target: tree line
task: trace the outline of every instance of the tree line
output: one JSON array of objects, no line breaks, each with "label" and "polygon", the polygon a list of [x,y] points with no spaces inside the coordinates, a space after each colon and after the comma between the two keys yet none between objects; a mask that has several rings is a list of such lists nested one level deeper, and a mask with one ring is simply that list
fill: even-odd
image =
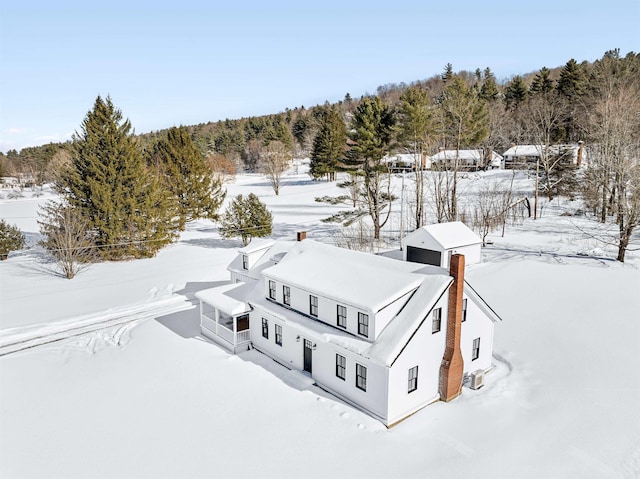
[{"label": "tree line", "polygon": [[[382,158],[389,153],[402,152],[415,156],[413,227],[420,227],[425,221],[424,203],[427,193],[435,207],[437,221],[459,220],[458,189],[461,149],[478,148],[486,152],[503,151],[516,142],[540,146],[539,190],[550,198],[579,189],[591,211],[603,222],[612,216],[619,227],[620,238],[618,259],[622,261],[632,233],[640,220],[637,185],[638,112],[640,56],[632,51],[623,57],[618,50],[611,50],[592,63],[569,60],[562,68],[543,68],[529,75],[519,75],[500,83],[490,69],[454,72],[451,64],[446,65],[442,74],[408,85],[387,85],[357,100],[348,95],[340,102],[290,110],[274,115],[230,120],[164,131],[133,137],[127,121],[120,125],[131,142],[123,151],[138,151],[143,160],[130,153],[133,172],[138,162],[156,170],[143,184],[144,197],[116,207],[104,191],[89,192],[76,187],[63,191],[81,205],[97,202],[104,207],[133,211],[136,201],[145,201],[161,210],[175,208],[179,211],[194,200],[184,188],[197,189],[197,185],[178,181],[186,172],[168,162],[178,147],[189,150],[189,155],[204,158],[209,172],[232,174],[239,169],[264,172],[278,195],[281,175],[293,157],[311,156],[310,174],[316,179],[336,180],[338,172],[343,172],[341,184],[353,206],[352,217],[367,215],[372,219],[375,239],[388,220],[392,198],[388,170]],[[568,166],[550,146],[585,141],[589,158],[588,167],[580,172]],[[130,220],[125,241],[137,245],[139,231],[157,225],[158,247],[170,240],[174,226],[157,223],[158,216],[149,212],[143,225]],[[456,151],[453,160],[438,165],[430,175],[424,175],[422,159],[441,149]],[[166,207],[162,195],[154,198],[155,180],[177,201]],[[44,173],[47,155],[52,161],[54,148],[49,147],[36,163]],[[178,213],[178,231],[196,213]],[[89,115],[83,125],[83,144],[90,145]],[[68,164],[75,153],[65,144],[62,165]],[[205,217],[216,208],[200,206],[194,210]],[[95,154],[112,144],[85,146]],[[218,199],[222,193],[219,185],[209,193]],[[63,182],[72,186],[74,178],[65,176]],[[8,157],[16,158],[12,151],[0,163],[6,166]],[[118,125],[120,112],[110,111]],[[107,184],[115,173],[103,173]],[[54,176],[65,169],[58,165]],[[107,235],[99,241],[107,245]],[[128,186],[135,193],[135,182]],[[84,176],[95,173],[89,169]]]}]

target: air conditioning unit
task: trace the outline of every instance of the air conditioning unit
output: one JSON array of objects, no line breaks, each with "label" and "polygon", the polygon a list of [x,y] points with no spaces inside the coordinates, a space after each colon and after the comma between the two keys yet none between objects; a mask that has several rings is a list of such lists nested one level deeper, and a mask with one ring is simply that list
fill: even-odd
[{"label": "air conditioning unit", "polygon": [[484,384],[483,382],[484,378],[484,370],[480,369],[475,371],[470,374],[470,378],[469,387],[474,390],[480,389]]}]

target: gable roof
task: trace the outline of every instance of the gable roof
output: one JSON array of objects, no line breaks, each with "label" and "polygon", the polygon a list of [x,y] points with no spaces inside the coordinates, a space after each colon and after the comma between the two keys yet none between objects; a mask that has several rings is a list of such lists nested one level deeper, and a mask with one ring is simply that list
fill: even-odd
[{"label": "gable roof", "polygon": [[438,223],[424,226],[406,236],[404,242],[405,244],[409,244],[423,237],[428,236],[438,243],[442,248],[446,250],[468,245],[481,244],[481,238],[463,223],[459,221],[454,222]]},{"label": "gable roof", "polygon": [[266,277],[294,285],[306,291],[336,300],[363,310],[376,312],[406,294],[418,288],[422,279],[421,275],[414,273],[425,265],[403,262],[370,254],[327,245],[310,240],[305,240],[295,244],[278,264],[262,271]]},{"label": "gable roof", "polygon": [[432,309],[440,298],[448,289],[453,280],[443,268],[437,268],[442,273],[427,276],[400,313],[388,324],[375,341],[364,354],[379,363],[390,367],[428,316]]},{"label": "gable roof", "polygon": [[[474,149],[470,149],[468,150],[458,150],[458,159],[462,160],[478,162],[482,161],[484,155],[482,150]],[[456,149],[450,150],[441,150],[436,154],[430,157],[431,161],[455,160],[456,156]]]},{"label": "gable roof", "polygon": [[503,153],[503,156],[541,156],[544,146],[542,145],[514,145]]},{"label": "gable roof", "polygon": [[[246,247],[238,250],[240,254],[234,258],[228,266],[227,270],[241,273],[253,279],[259,279],[262,270],[271,266],[279,262],[286,253],[296,242],[281,240],[276,241],[270,240],[268,242],[263,240],[259,245],[255,246],[253,250],[247,252],[247,249],[253,242]],[[256,253],[257,258],[248,270],[243,269],[242,255]]]}]

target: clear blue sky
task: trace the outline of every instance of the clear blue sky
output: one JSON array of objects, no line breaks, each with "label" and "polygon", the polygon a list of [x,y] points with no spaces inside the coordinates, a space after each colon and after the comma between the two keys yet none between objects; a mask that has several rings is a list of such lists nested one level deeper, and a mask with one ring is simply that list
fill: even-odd
[{"label": "clear blue sky", "polygon": [[458,0],[321,1],[193,1],[60,1],[0,0],[0,151],[66,140],[78,128],[97,95],[110,95],[114,103],[132,123],[138,133],[179,125],[279,112],[286,108],[340,100],[348,92],[355,98],[386,83],[410,82],[440,73],[447,62],[453,63],[454,71],[490,67],[499,79],[548,67],[561,66],[570,59],[594,61],[608,49],[619,48],[623,54],[640,51],[640,0],[577,1],[549,0]]}]

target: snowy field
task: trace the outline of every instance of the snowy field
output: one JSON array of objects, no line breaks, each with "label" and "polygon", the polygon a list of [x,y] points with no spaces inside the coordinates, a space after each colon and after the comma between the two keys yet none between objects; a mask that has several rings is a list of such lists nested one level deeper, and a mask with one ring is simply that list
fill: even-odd
[{"label": "snowy field", "polygon": [[[629,251],[625,265],[614,261],[616,249],[593,238],[605,235],[598,224],[576,214],[580,204],[563,199],[545,205],[542,218],[507,227],[505,236],[489,235],[492,244],[483,249],[483,263],[470,267],[469,280],[505,321],[496,325],[494,370],[485,377],[485,387],[477,391],[465,389],[456,401],[431,405],[389,430],[375,420],[313,386],[309,377],[287,370],[254,350],[233,356],[200,337],[193,293],[228,279],[226,268],[240,244],[239,240],[222,240],[214,224],[202,220],[189,225],[179,242],[164,249],[153,259],[91,265],[71,281],[61,278],[37,247],[13,254],[0,264],[0,355],[0,422],[0,478],[231,478],[235,477],[530,478],[640,478],[640,253]],[[274,214],[274,236],[293,239],[296,231],[305,230],[312,239],[333,243],[340,226],[319,221],[343,208],[313,201],[317,196],[345,194],[333,184],[310,181],[308,175],[290,173],[279,196],[275,196],[262,176],[244,175],[228,185],[229,197],[254,191]],[[33,199],[27,191],[23,199],[0,199],[0,216],[21,229],[33,246],[37,240],[36,208],[51,195]],[[10,354],[7,345],[30,338],[45,338],[78,327],[71,337]],[[477,192],[495,173],[469,174],[460,188]],[[516,187],[530,191],[530,181],[522,176]],[[98,323],[105,327],[83,335],[83,326],[93,330]],[[389,228],[399,228],[397,217]]]}]

